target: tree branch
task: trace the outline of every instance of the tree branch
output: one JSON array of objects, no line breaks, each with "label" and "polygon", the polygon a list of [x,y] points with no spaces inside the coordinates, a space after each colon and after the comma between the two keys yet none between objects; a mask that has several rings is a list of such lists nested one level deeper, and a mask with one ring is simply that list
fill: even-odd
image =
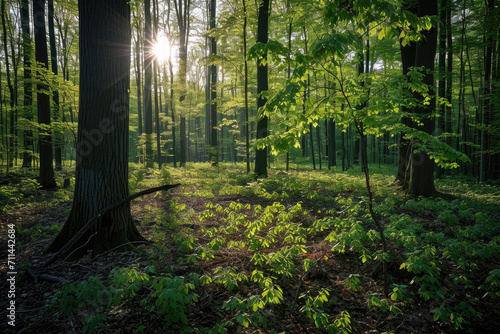
[{"label": "tree branch", "polygon": [[119,200],[115,202],[103,209],[99,212],[84,225],[73,237],[52,256],[43,266],[47,266],[53,263],[60,258],[91,228],[101,219],[101,217],[117,207],[126,203],[134,199],[145,195],[151,193],[163,190],[167,190],[178,186],[181,184],[176,184],[172,185],[165,185],[144,190]]}]

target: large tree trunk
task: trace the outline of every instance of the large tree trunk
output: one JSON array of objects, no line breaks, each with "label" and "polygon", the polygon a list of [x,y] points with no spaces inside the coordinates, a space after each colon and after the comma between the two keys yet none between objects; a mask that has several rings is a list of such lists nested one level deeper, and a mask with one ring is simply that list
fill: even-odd
[{"label": "large tree trunk", "polygon": [[[261,93],[268,90],[268,79],[267,52],[263,59],[264,65],[258,60],[257,71],[257,92],[258,96],[257,103],[257,107],[260,113],[262,107],[266,104],[267,98],[263,97]],[[258,9],[258,23],[257,42],[259,43],[267,44],[268,40],[269,3],[269,0],[263,0]],[[255,166],[255,174],[258,176],[267,176],[267,148],[256,149]],[[268,127],[268,117],[262,114],[258,116],[256,140],[267,137]]]},{"label": "large tree trunk", "polygon": [[[52,144],[52,138],[50,128],[40,130],[39,137],[40,167],[40,173],[39,182],[42,187],[46,189],[55,187],[56,183],[54,177]],[[33,0],[33,14],[35,26],[34,28],[35,42],[35,57],[37,62],[46,69],[48,68],[48,55],[45,22],[45,0]],[[42,82],[40,77],[37,87],[37,99],[38,123],[46,127],[50,127],[51,120],[50,113],[50,100],[49,95],[41,92],[48,89],[46,84]]]},{"label": "large tree trunk", "polygon": [[[426,152],[413,152],[412,155],[409,194],[416,196],[431,196],[435,194],[434,179],[434,163]],[[434,94],[433,90],[434,78],[433,72],[434,70],[434,60],[436,52],[437,36],[437,29],[434,27],[423,33],[424,38],[418,42],[416,47],[415,66],[421,67],[431,72],[425,74],[422,82],[431,88],[430,95]],[[423,126],[416,126],[416,128],[429,134],[433,135],[435,128],[435,120],[434,116],[435,102],[435,98],[431,95],[431,100],[427,105],[423,105],[416,108],[415,112],[422,117],[421,122]],[[418,13],[419,17],[428,15],[432,16],[437,14],[437,0],[419,0],[418,7]]]},{"label": "large tree trunk", "polygon": [[[78,129],[76,180],[73,204],[68,220],[59,234],[47,249],[48,253],[57,251],[91,219],[104,208],[128,196],[129,100],[131,50],[130,45],[131,31],[129,18],[130,10],[127,0],[109,0],[104,3],[100,0],[80,0],[79,4],[80,20],[80,111]],[[131,241],[144,240],[138,232],[132,220],[128,201],[102,217],[100,222],[83,235],[68,252],[84,245],[75,256],[84,254],[89,248],[95,255]]]}]

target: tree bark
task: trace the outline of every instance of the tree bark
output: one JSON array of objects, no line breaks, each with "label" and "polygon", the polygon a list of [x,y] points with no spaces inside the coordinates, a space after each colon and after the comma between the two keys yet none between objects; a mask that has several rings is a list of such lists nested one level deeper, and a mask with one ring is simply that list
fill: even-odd
[{"label": "tree bark", "polygon": [[[48,16],[49,38],[50,49],[51,69],[54,75],[58,76],[57,55],[56,42],[55,38],[54,19],[54,7],[53,0],[48,0]],[[62,170],[62,147],[63,139],[58,131],[54,131],[54,150],[55,170]],[[59,97],[59,92],[57,89],[53,89],[53,94],[52,98],[53,102],[53,117],[56,122],[61,122],[60,108]]]},{"label": "tree bark", "polygon": [[[423,126],[416,126],[416,128],[429,134],[433,135],[435,128],[434,110],[435,108],[435,99],[433,90],[434,80],[434,58],[436,53],[437,35],[437,31],[436,27],[432,27],[431,29],[423,33],[423,39],[418,42],[416,47],[415,64],[416,67],[421,67],[431,72],[424,74],[423,83],[430,87],[431,101],[426,105],[422,105],[416,108],[415,113],[422,117],[421,122]],[[409,193],[414,196],[431,196],[435,194],[434,177],[434,162],[430,158],[428,154],[424,152],[413,152],[412,155]],[[437,0],[419,0],[418,5],[418,16],[420,17],[428,15],[432,16],[437,14]]]},{"label": "tree bark", "polygon": [[[267,97],[262,96],[262,92],[268,91],[268,78],[267,55],[267,51],[263,56],[263,61],[257,61],[257,92],[258,96],[257,103],[257,109],[260,114],[258,115],[256,139],[259,140],[267,137],[268,131],[268,117],[262,113],[262,107],[267,103]],[[270,0],[262,0],[258,9],[258,23],[257,42],[260,43],[267,44],[268,40],[268,32],[269,6]],[[267,176],[267,147],[256,150],[255,165],[255,174],[258,176]],[[262,62],[266,62],[263,65]]]},{"label": "tree bark", "polygon": [[[32,51],[29,16],[29,0],[22,0],[20,9],[23,40],[23,59],[24,95],[23,101],[24,109],[24,117],[29,121],[33,121],[33,97],[32,84],[31,61]],[[22,164],[23,168],[31,168],[34,147],[33,146],[33,132],[30,128],[24,131],[24,147],[23,162]]]},{"label": "tree bark", "polygon": [[336,139],[335,122],[333,118],[329,118],[327,122],[328,134],[328,166],[329,170],[332,167],[336,166]]},{"label": "tree bark", "polygon": [[[395,181],[397,183],[404,189],[408,189],[410,178],[411,145],[409,140],[405,137],[403,132],[400,136],[398,159],[398,170]],[[406,76],[409,72],[410,68],[415,65],[416,43],[410,43],[403,46],[400,40],[400,48],[402,64],[402,73]],[[403,125],[410,127],[412,125],[411,118],[405,115],[407,113],[411,111],[403,104],[402,109],[403,116],[402,121]],[[406,1],[403,5],[403,9],[407,10],[414,14],[417,14],[417,7],[410,1]],[[405,96],[409,94],[409,91],[404,91]]]},{"label": "tree bark", "polygon": [[[4,54],[5,52],[6,69],[7,83],[10,95],[10,103],[9,105],[11,109],[11,136],[8,140],[7,159],[7,172],[13,165],[12,163],[14,154],[14,148],[13,146],[14,140],[12,136],[14,129],[15,109],[15,105],[16,99],[14,87],[13,87],[11,78],[10,71],[7,43],[6,11],[6,7],[5,0],[2,0],[1,5],[2,27],[3,32]],[[7,125],[7,115],[5,123]]]},{"label": "tree bark", "polygon": [[[186,97],[187,65],[187,58],[188,40],[190,20],[190,8],[191,0],[174,0],[174,4],[176,13],[179,30],[179,73],[180,95],[179,101],[182,107]],[[186,119],[184,114],[180,114],[180,154],[179,161],[181,167],[185,166],[187,158],[187,146],[186,123]]]},{"label": "tree bark", "polygon": [[[129,102],[131,42],[130,9],[127,0],[109,0],[104,3],[100,0],[79,1],[80,69],[80,112],[79,116],[75,190],[72,208],[67,221],[58,235],[48,247],[47,252],[55,252],[62,248],[78,231],[103,209],[128,196]],[[95,255],[129,242],[144,240],[135,227],[132,220],[129,203],[127,202],[106,213],[97,224],[84,233],[68,252],[78,249],[74,256],[84,255],[89,249]]]},{"label": "tree bark", "polygon": [[[154,73],[154,91],[155,113],[156,141],[157,147],[157,161],[159,170],[161,170],[162,165],[162,161],[161,144],[161,132],[160,115],[160,111],[158,97],[158,77],[160,74],[160,70],[158,64],[158,60],[155,55],[153,62],[154,68],[153,75]],[[154,43],[157,43],[158,27],[158,7],[157,0],[153,0],[153,23],[154,21],[153,39]]]},{"label": "tree bark", "polygon": [[[440,20],[439,25],[439,54],[438,75],[439,73],[438,82],[438,96],[441,100],[445,98],[446,86],[446,75],[445,71],[446,67],[446,21],[446,16],[447,0],[440,0],[439,16]],[[435,135],[439,136],[445,131],[444,126],[444,122],[446,106],[443,104],[439,104],[437,110],[437,127]],[[436,178],[442,178],[443,169],[439,165],[436,169]]]},{"label": "tree bark", "polygon": [[[218,165],[218,135],[217,124],[218,126],[217,117],[217,67],[214,59],[217,55],[217,44],[214,36],[212,35],[210,38],[211,46],[211,50],[212,64],[210,70],[210,111],[211,141],[211,153],[209,159],[213,166]],[[213,30],[217,26],[215,25],[216,11],[216,0],[210,0],[210,29],[213,34]]]},{"label": "tree bark", "polygon": [[244,21],[243,24],[243,46],[244,68],[244,90],[245,112],[245,148],[246,162],[247,174],[250,173],[250,155],[249,126],[249,119],[248,96],[248,62],[246,58],[247,54],[247,35],[246,31],[247,27],[247,13],[245,0],[242,0],[243,2]]},{"label": "tree bark", "polygon": [[144,120],[146,139],[145,145],[146,153],[146,167],[152,168],[154,164],[154,156],[152,139],[153,129],[152,92],[152,83],[153,43],[151,21],[151,0],[145,0],[144,3],[145,16],[144,41],[144,68],[145,72],[144,83]]},{"label": "tree bark", "polygon": [[[56,183],[54,177],[52,144],[52,138],[50,128],[51,121],[50,110],[50,100],[49,96],[41,91],[48,91],[48,86],[39,79],[37,85],[37,101],[38,123],[46,128],[40,130],[39,137],[40,167],[39,180],[41,187],[47,189],[56,187]],[[45,0],[33,0],[34,36],[35,34],[35,58],[37,62],[46,69],[48,69],[48,56],[46,32],[45,17]]]}]

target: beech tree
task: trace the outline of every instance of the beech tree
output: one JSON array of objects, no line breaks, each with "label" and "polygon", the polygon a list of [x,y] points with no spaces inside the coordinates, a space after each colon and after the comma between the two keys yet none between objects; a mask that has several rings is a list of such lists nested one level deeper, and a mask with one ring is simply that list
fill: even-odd
[{"label": "beech tree", "polygon": [[[257,92],[258,96],[257,101],[257,108],[260,109],[266,104],[267,98],[262,94],[268,90],[268,77],[267,56],[267,52],[266,50],[261,59],[257,60]],[[263,0],[258,9],[258,22],[257,43],[267,44],[268,40],[269,5],[270,0]],[[259,176],[267,176],[267,147],[257,149],[255,157],[255,173]],[[257,127],[257,139],[262,139],[267,137],[268,127],[268,117],[263,112],[259,111],[260,115],[258,116]]]},{"label": "beech tree", "polygon": [[[435,125],[434,111],[435,109],[435,98],[432,94],[434,82],[434,59],[436,54],[437,40],[437,30],[434,26],[430,29],[423,32],[423,38],[416,44],[415,57],[415,67],[421,67],[425,70],[430,70],[423,74],[423,83],[429,86],[431,91],[430,103],[424,105],[422,100],[422,104],[417,107],[415,111],[420,117],[421,126],[415,126],[430,135],[434,135]],[[414,150],[412,154],[409,193],[416,196],[430,196],[435,193],[434,180],[434,162],[426,152]],[[437,15],[437,0],[419,0],[417,13],[419,17]]]},{"label": "beech tree", "polygon": [[[40,171],[39,183],[44,189],[53,188],[56,186],[54,175],[53,161],[52,140],[50,126],[51,122],[50,103],[49,95],[46,93],[48,89],[47,84],[40,78],[37,83],[37,100],[38,122],[41,127],[39,135]],[[34,25],[35,47],[35,58],[38,64],[42,67],[42,71],[48,69],[48,56],[45,17],[45,0],[33,0],[33,15]]]},{"label": "beech tree", "polygon": [[[32,107],[33,99],[31,64],[31,58],[32,52],[29,16],[29,0],[22,0],[20,9],[23,41],[23,59],[24,93],[23,101],[24,111],[23,115],[27,120],[32,121],[33,117]],[[27,129],[24,133],[24,147],[23,162],[22,166],[25,168],[30,168],[32,163],[33,147],[33,132],[31,129]]]},{"label": "beech tree", "polygon": [[150,0],[145,0],[144,4],[145,16],[144,39],[144,68],[145,72],[144,81],[144,125],[146,137],[146,167],[153,167],[154,159],[153,145],[152,141],[153,127],[152,96],[153,54],[152,50],[153,46],[152,26],[151,19],[151,4]]},{"label": "beech tree", "polygon": [[[74,197],[71,211],[67,221],[60,232],[47,249],[48,252],[55,252],[65,245],[81,228],[104,208],[128,196],[129,102],[131,42],[130,8],[127,0],[81,0],[79,4],[79,37],[81,74],[80,75],[80,110],[78,128],[77,161]],[[128,242],[144,240],[135,227],[132,220],[129,201],[106,214],[75,243],[73,248],[84,246],[78,251],[83,252],[89,249],[98,254]]]},{"label": "beech tree", "polygon": [[[54,24],[54,0],[48,0],[48,15],[49,37],[50,50],[51,66],[51,70],[54,75],[58,75],[57,54]],[[63,145],[61,136],[57,133],[54,133],[54,142],[55,150],[54,148],[55,168],[57,170],[62,170],[62,145]],[[54,115],[54,119],[57,123],[61,121],[59,97],[59,93],[57,89],[55,89],[52,96],[53,102]]]}]

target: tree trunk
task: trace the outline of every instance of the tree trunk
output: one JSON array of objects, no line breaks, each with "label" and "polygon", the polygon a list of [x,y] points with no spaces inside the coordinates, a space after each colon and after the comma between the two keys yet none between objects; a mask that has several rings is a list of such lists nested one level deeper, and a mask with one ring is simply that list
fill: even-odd
[{"label": "tree trunk", "polygon": [[[400,137],[398,160],[398,171],[396,177],[395,182],[400,184],[403,189],[407,189],[409,185],[410,177],[411,146],[409,140],[405,137],[403,132]],[[415,65],[416,43],[411,43],[404,45],[404,47],[400,40],[400,48],[402,64],[402,71],[405,76],[409,73],[409,69]],[[411,1],[405,2],[403,6],[405,10],[407,10],[414,14],[417,14],[417,7]],[[411,126],[411,117],[403,116],[402,121],[403,125],[407,126]],[[402,109],[403,115],[411,111],[403,104]],[[404,94],[408,95],[409,91],[405,91]]]},{"label": "tree trunk", "polygon": [[[40,92],[48,90],[47,85],[41,81],[40,77],[37,84],[37,99],[38,123],[46,128],[40,130],[39,137],[40,169],[39,182],[42,187],[46,189],[56,187],[56,183],[54,177],[52,144],[52,138],[50,128],[51,119],[50,114],[50,100],[49,95]],[[46,69],[48,68],[48,55],[45,22],[45,0],[33,0],[34,33],[35,37],[35,57],[37,62]]]},{"label": "tree trunk", "polygon": [[[257,72],[257,92],[258,96],[257,103],[257,108],[259,113],[257,124],[257,132],[256,136],[257,140],[262,139],[267,137],[268,127],[268,117],[264,114],[262,114],[262,107],[267,103],[267,98],[262,96],[262,92],[268,91],[268,78],[267,51],[263,57],[263,61],[258,61]],[[268,31],[269,9],[270,0],[263,0],[258,9],[258,23],[257,42],[259,43],[267,44],[268,40]],[[255,174],[258,176],[267,176],[267,147],[257,149],[255,160]]]},{"label": "tree trunk", "polygon": [[[6,20],[6,7],[5,0],[2,0],[1,5],[2,26],[3,34],[3,38],[5,58],[6,66],[7,82],[10,95],[10,105],[9,103],[11,114],[11,137],[7,140],[8,144],[7,155],[7,172],[12,165],[14,151],[13,145],[14,141],[12,134],[14,130],[14,116],[15,104],[16,100],[14,87],[13,87],[10,74],[9,61],[8,52]],[[6,119],[5,124],[7,124],[7,111],[6,114]],[[7,131],[4,133],[7,134]]]},{"label": "tree trunk", "polygon": [[[103,209],[128,196],[129,103],[131,40],[130,11],[127,0],[107,1],[104,7],[101,0],[79,1],[80,47],[80,110],[78,130],[77,160],[75,190],[72,208],[67,221],[62,230],[48,248],[47,252],[55,252],[65,245],[82,227]],[[133,224],[128,202],[109,212],[105,215],[66,252],[79,249],[73,256],[85,255],[86,250],[92,250],[95,255],[129,242],[144,240]]]},{"label": "tree trunk", "polygon": [[489,180],[491,175],[490,164],[490,144],[491,130],[486,130],[484,126],[492,127],[491,126],[493,119],[492,113],[493,103],[491,94],[492,88],[492,83],[491,79],[492,71],[492,59],[494,42],[492,37],[497,34],[493,24],[495,8],[494,7],[494,0],[487,0],[487,11],[485,17],[485,37],[484,71],[483,106],[483,127],[481,131],[481,139],[480,182]]},{"label": "tree trunk", "polygon": [[[212,35],[210,38],[211,46],[211,50],[212,64],[210,70],[210,116],[211,138],[211,144],[210,155],[209,160],[212,164],[214,166],[218,165],[218,151],[217,110],[217,68],[214,57],[217,55],[217,44],[214,36]],[[210,30],[215,29],[216,5],[216,0],[211,0],[210,5]]]},{"label": "tree trunk", "polygon": [[[435,99],[432,95],[433,91],[434,77],[433,73],[434,69],[434,58],[436,53],[437,33],[437,29],[434,27],[423,33],[424,38],[418,42],[416,47],[415,66],[423,68],[431,72],[424,74],[423,83],[430,87],[431,100],[427,105],[423,105],[416,108],[415,112],[422,117],[421,122],[423,126],[416,126],[416,128],[429,134],[433,135],[435,128],[434,110],[435,108]],[[412,155],[409,193],[414,196],[431,196],[435,194],[434,179],[434,163],[426,152],[413,152]],[[418,5],[418,16],[437,15],[437,0],[419,0]]]},{"label": "tree trunk", "polygon": [[[191,0],[174,0],[175,8],[179,30],[179,73],[180,95],[179,99],[181,106],[185,103],[186,94],[187,66],[187,58],[188,40],[190,20],[190,8]],[[180,165],[181,167],[185,166],[187,153],[186,117],[183,113],[180,116]]]},{"label": "tree trunk", "polygon": [[153,131],[153,122],[152,99],[152,81],[153,45],[151,21],[151,0],[144,0],[145,20],[145,25],[144,32],[145,30],[144,43],[144,68],[145,72],[144,93],[144,120],[146,139],[145,145],[146,153],[146,167],[152,168],[154,164],[153,139],[152,137]]},{"label": "tree trunk", "polygon": [[[53,0],[48,0],[48,22],[49,30],[50,50],[51,66],[51,70],[56,77],[58,74],[57,55],[54,24],[54,9]],[[62,170],[62,149],[63,139],[59,131],[54,131],[54,148],[55,170]],[[57,89],[53,89],[53,108],[54,112],[53,114],[55,122],[61,122],[60,108],[59,97],[59,92]]]},{"label": "tree trunk", "polygon": [[329,118],[327,123],[328,135],[328,170],[332,167],[336,166],[336,139],[335,122],[333,118]]},{"label": "tree trunk", "polygon": [[[33,121],[33,101],[31,65],[31,58],[32,52],[29,16],[29,0],[22,0],[20,9],[21,11],[21,20],[23,39],[23,44],[24,88],[24,96],[23,100],[24,110],[24,117],[29,121]],[[31,168],[33,153],[33,131],[29,128],[24,131],[24,150],[22,168]]]},{"label": "tree trunk", "polygon": [[[155,123],[156,133],[157,155],[157,161],[159,170],[161,170],[162,165],[161,156],[161,135],[160,114],[158,96],[158,77],[160,74],[157,57],[155,56],[153,61],[154,69],[153,73],[154,77],[154,91],[155,113]],[[157,0],[153,0],[153,19],[154,23],[153,38],[154,43],[157,43],[158,27],[158,7]]]},{"label": "tree trunk", "polygon": [[141,73],[140,48],[140,41],[139,43],[140,38],[138,37],[136,42],[135,45],[135,55],[136,75],[137,93],[138,121],[138,134],[142,136],[143,130],[143,124],[142,117],[143,119],[142,110],[142,94]]},{"label": "tree trunk", "polygon": [[249,121],[248,98],[248,62],[246,58],[247,54],[247,35],[246,31],[247,27],[247,16],[246,5],[245,0],[242,0],[243,2],[244,19],[243,26],[243,46],[244,68],[244,90],[245,112],[245,150],[246,160],[247,174],[250,173],[250,155],[249,126]]},{"label": "tree trunk", "polygon": [[[446,16],[447,0],[440,0],[439,19],[440,17],[439,32],[439,62],[438,66],[439,70],[438,89],[438,96],[441,100],[445,98],[446,72],[445,74],[446,64]],[[444,131],[444,124],[445,112],[446,106],[442,103],[438,105],[437,112],[437,128],[435,134],[436,136],[440,136]],[[437,165],[436,172],[436,178],[442,178],[443,169]]]}]

